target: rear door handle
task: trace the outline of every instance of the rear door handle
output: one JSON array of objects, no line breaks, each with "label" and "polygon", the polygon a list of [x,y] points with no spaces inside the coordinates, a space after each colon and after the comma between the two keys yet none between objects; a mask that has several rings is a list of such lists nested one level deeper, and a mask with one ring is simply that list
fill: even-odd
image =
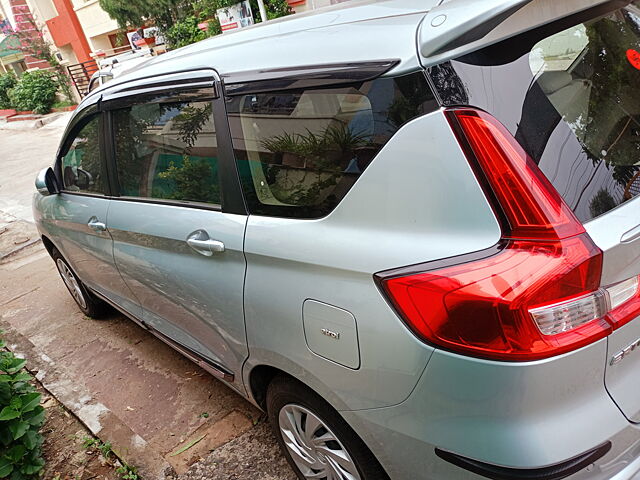
[{"label": "rear door handle", "polygon": [[107,231],[106,230],[106,224],[98,221],[97,217],[91,217],[88,223],[88,227],[97,232]]},{"label": "rear door handle", "polygon": [[205,230],[198,230],[189,235],[186,241],[187,245],[200,254],[207,256],[211,256],[215,253],[220,253],[225,251],[224,243],[220,241],[211,239]]}]

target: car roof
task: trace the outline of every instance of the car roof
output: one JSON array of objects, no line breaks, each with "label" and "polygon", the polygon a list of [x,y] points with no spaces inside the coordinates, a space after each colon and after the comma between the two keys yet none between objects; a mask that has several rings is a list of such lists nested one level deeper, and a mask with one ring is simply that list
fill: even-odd
[{"label": "car roof", "polygon": [[416,45],[416,34],[420,23],[429,9],[438,4],[441,0],[355,0],[349,2],[281,18],[219,35],[153,58],[138,67],[134,72],[123,75],[93,92],[100,92],[128,81],[179,71],[213,68],[223,77],[236,73],[314,65],[326,65],[384,60],[399,60],[393,71],[396,75],[420,68]]}]

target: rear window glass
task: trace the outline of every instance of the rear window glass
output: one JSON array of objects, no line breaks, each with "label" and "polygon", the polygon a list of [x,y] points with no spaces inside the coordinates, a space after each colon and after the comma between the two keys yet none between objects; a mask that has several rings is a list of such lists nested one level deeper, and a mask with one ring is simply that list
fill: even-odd
[{"label": "rear window glass", "polygon": [[542,165],[555,183],[566,191],[575,188],[578,196],[586,189],[589,212],[583,212],[582,216],[596,217],[640,193],[639,167],[640,163],[640,91],[640,12],[622,10],[608,17],[576,26],[541,41],[533,49],[530,55],[530,65],[539,85],[551,103],[571,129],[586,152],[569,176],[563,177],[563,172],[556,172],[553,165]]},{"label": "rear window glass", "polygon": [[250,94],[229,98],[227,107],[236,159],[247,204],[252,214],[298,218],[318,218],[330,213],[351,188],[379,151],[404,123],[438,107],[422,72],[398,78],[382,78],[356,85],[339,86],[334,88],[314,88]]},{"label": "rear window glass", "polygon": [[627,7],[567,28],[566,22],[560,31],[546,28],[487,50],[483,59],[479,54],[470,61],[463,59],[453,63],[453,69],[460,77],[460,82],[449,81],[449,85],[462,85],[466,92],[457,92],[458,99],[484,108],[497,117],[507,126],[540,167],[581,221],[587,221],[605,213],[640,194],[640,26],[640,0]]}]

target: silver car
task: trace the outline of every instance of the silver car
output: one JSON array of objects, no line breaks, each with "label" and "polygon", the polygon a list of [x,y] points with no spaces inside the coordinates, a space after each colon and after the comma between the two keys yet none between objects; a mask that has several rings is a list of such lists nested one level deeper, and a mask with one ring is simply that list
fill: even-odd
[{"label": "silver car", "polygon": [[163,55],[93,91],[79,106],[65,133],[54,167],[39,174],[34,212],[43,241],[80,309],[93,318],[110,304],[213,374],[266,412],[288,460],[301,479],[353,480],[476,479],[640,479],[640,94],[640,1],[554,0],[385,0],[341,5],[224,35]]}]

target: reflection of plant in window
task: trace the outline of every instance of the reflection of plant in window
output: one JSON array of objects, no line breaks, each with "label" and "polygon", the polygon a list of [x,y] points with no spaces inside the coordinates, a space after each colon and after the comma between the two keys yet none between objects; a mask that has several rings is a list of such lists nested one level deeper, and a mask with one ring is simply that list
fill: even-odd
[{"label": "reflection of plant in window", "polygon": [[593,218],[597,217],[611,210],[617,206],[617,203],[608,191],[604,189],[600,189],[590,202],[590,212]]},{"label": "reflection of plant in window", "polygon": [[368,146],[369,142],[366,136],[353,132],[343,122],[326,127],[319,133],[314,133],[307,129],[306,134],[292,134],[286,133],[262,140],[262,146],[275,155],[275,163],[266,167],[265,176],[271,188],[272,194],[281,201],[295,205],[317,205],[328,188],[336,185],[350,162],[357,158],[357,151]]},{"label": "reflection of plant in window", "polygon": [[632,166],[639,161],[640,143],[640,123],[638,119],[640,112],[640,101],[637,95],[637,86],[640,79],[640,72],[630,66],[626,60],[626,49],[639,47],[640,39],[627,22],[622,19],[604,18],[586,27],[589,43],[589,49],[579,69],[590,73],[591,87],[589,102],[588,119],[577,127],[577,135],[583,141],[593,161],[603,159],[609,167],[614,167],[614,179],[624,187],[637,169]]},{"label": "reflection of plant in window", "polygon": [[212,104],[208,102],[202,107],[198,107],[194,105],[190,105],[183,107],[180,113],[173,119],[176,124],[182,141],[187,144],[188,148],[186,150],[188,154],[190,148],[194,146],[196,141],[204,126],[212,117]]},{"label": "reflection of plant in window", "polygon": [[425,103],[431,99],[431,94],[430,90],[425,88],[423,79],[412,74],[396,79],[396,86],[401,92],[396,91],[395,97],[388,110],[388,118],[394,127],[399,127],[410,120],[424,113],[424,109]]},{"label": "reflection of plant in window", "polygon": [[175,186],[170,194],[166,198],[170,199],[210,203],[216,204],[219,203],[219,188],[211,165],[207,160],[203,159],[192,160],[188,155],[184,155],[183,160],[183,165],[178,167],[172,161],[166,171],[158,173],[158,177],[162,179],[173,181]]},{"label": "reflection of plant in window", "polygon": [[368,145],[368,141],[365,135],[353,132],[342,122],[335,125],[330,125],[318,134],[314,133],[307,129],[305,134],[292,134],[285,132],[283,134],[262,140],[262,146],[266,149],[275,154],[278,160],[282,160],[283,155],[291,154],[303,159],[306,165],[306,160],[313,160],[315,166],[322,168],[335,169],[340,167],[340,161],[336,162],[335,153],[339,154],[347,163],[352,159],[357,149]]}]

